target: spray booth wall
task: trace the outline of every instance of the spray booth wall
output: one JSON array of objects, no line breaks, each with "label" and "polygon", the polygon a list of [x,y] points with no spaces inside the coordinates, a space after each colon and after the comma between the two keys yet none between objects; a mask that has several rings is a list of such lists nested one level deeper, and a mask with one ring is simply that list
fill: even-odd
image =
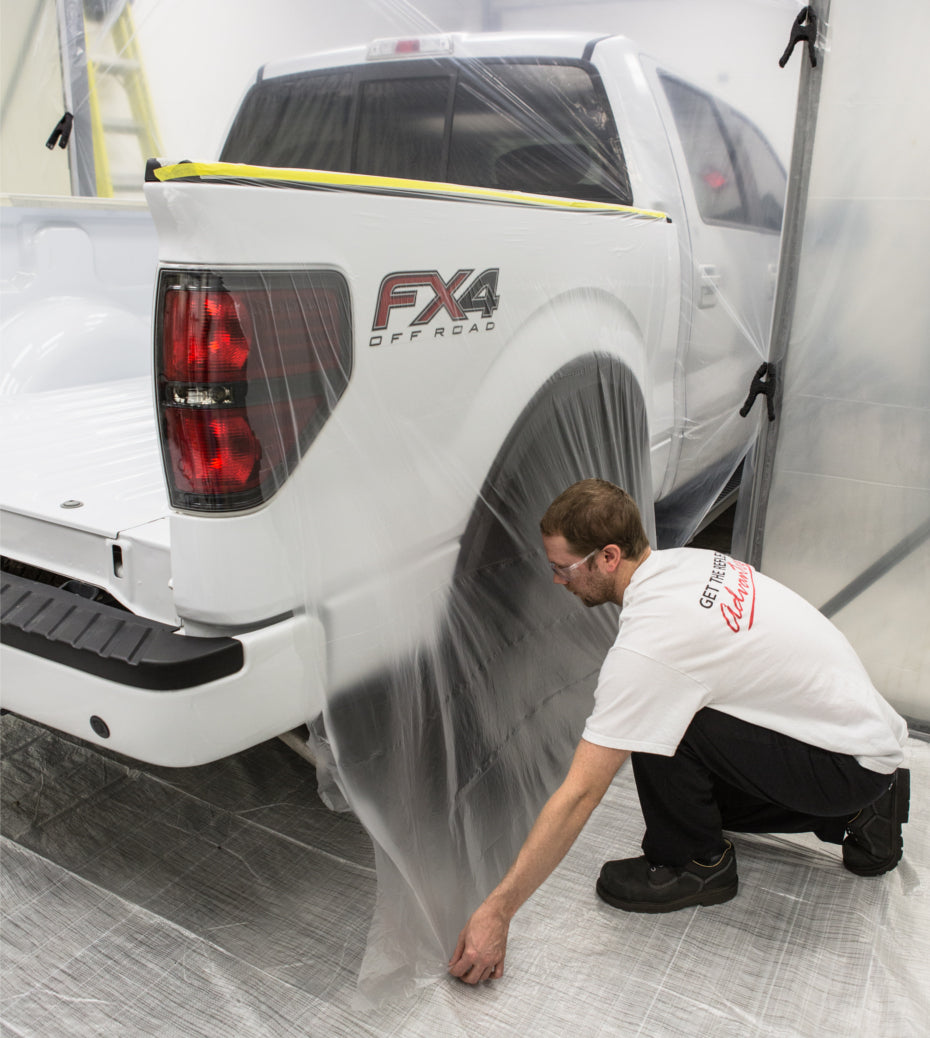
[{"label": "spray booth wall", "polygon": [[[930,102],[930,74],[922,51],[930,30],[930,8],[921,0],[898,0],[882,7],[882,20],[897,27],[893,35],[873,34],[873,8],[861,0],[830,5],[822,65],[808,73],[810,92],[819,88],[819,108],[802,100],[798,145],[812,141],[809,191],[798,240],[787,240],[781,263],[796,279],[773,333],[773,354],[786,355],[783,406],[775,436],[767,444],[769,467],[756,473],[756,497],[748,543],[753,561],[820,607],[849,637],[883,695],[905,716],[930,722],[930,305],[926,261],[930,227],[930,198],[925,171],[930,167],[930,138],[925,129]],[[769,481],[767,512],[762,500]]]}]

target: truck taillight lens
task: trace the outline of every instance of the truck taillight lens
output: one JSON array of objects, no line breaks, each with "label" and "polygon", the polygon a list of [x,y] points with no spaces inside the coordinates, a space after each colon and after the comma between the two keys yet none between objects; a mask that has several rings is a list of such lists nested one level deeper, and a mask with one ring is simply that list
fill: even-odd
[{"label": "truck taillight lens", "polygon": [[331,271],[244,272],[167,271],[160,276],[156,322],[159,402],[164,459],[172,505],[182,509],[202,511],[231,511],[255,507],[272,496],[298,462],[331,413],[348,384],[352,358],[349,298],[344,278]]},{"label": "truck taillight lens", "polygon": [[242,327],[236,298],[227,291],[216,289],[184,289],[179,287],[166,294],[164,302],[164,372],[167,379],[175,381],[206,382],[238,380],[244,376],[252,338]]}]

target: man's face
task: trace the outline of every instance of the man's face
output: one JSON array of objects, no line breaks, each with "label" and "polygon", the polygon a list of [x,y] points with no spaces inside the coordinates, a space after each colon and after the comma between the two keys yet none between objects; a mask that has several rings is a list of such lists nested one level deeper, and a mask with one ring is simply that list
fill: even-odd
[{"label": "man's face", "polygon": [[615,601],[615,581],[613,575],[602,570],[601,565],[601,549],[586,561],[571,550],[563,536],[543,536],[544,548],[549,562],[559,568],[553,571],[553,583],[563,586],[582,601],[584,605],[591,607]]}]

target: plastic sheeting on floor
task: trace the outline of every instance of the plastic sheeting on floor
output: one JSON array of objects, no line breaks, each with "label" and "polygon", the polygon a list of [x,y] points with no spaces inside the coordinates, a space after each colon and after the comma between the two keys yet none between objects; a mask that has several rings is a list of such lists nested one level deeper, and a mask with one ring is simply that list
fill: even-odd
[{"label": "plastic sheeting on floor", "polygon": [[842,870],[838,849],[805,837],[736,837],[742,891],[727,905],[657,916],[621,914],[598,902],[592,884],[602,859],[636,853],[642,823],[630,772],[624,769],[565,862],[515,919],[504,980],[472,990],[437,971],[415,994],[368,1012],[354,1006],[357,979],[375,899],[376,883],[371,842],[352,816],[330,813],[318,800],[314,770],[277,740],[221,762],[188,771],[133,767],[8,715],[2,721],[2,1034],[13,1036],[298,1036],[471,1036],[517,1035],[772,1036],[860,1035],[883,1038],[925,1035],[930,1012],[930,808],[922,795],[930,778],[930,743],[911,738],[912,805],[902,865],[884,879],[861,879]]}]

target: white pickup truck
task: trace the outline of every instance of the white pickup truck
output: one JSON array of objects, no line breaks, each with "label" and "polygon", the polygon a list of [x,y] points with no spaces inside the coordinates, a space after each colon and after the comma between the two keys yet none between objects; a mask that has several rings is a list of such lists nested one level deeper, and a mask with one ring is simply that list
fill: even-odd
[{"label": "white pickup truck", "polygon": [[783,168],[760,132],[735,110],[658,67],[624,37],[453,35],[387,42],[265,66],[243,100],[218,163],[150,161],[145,189],[158,249],[144,211],[46,208],[12,198],[4,206],[3,549],[2,708],[144,761],[175,767],[208,762],[292,729],[448,638],[452,618],[514,682],[521,657],[508,655],[526,630],[540,635],[530,664],[546,668],[540,643],[564,659],[564,610],[578,605],[552,592],[536,538],[539,513],[573,479],[596,474],[628,485],[664,543],[678,539],[712,501],[749,446],[754,424],[736,416],[763,354],[772,302],[785,181]]}]

